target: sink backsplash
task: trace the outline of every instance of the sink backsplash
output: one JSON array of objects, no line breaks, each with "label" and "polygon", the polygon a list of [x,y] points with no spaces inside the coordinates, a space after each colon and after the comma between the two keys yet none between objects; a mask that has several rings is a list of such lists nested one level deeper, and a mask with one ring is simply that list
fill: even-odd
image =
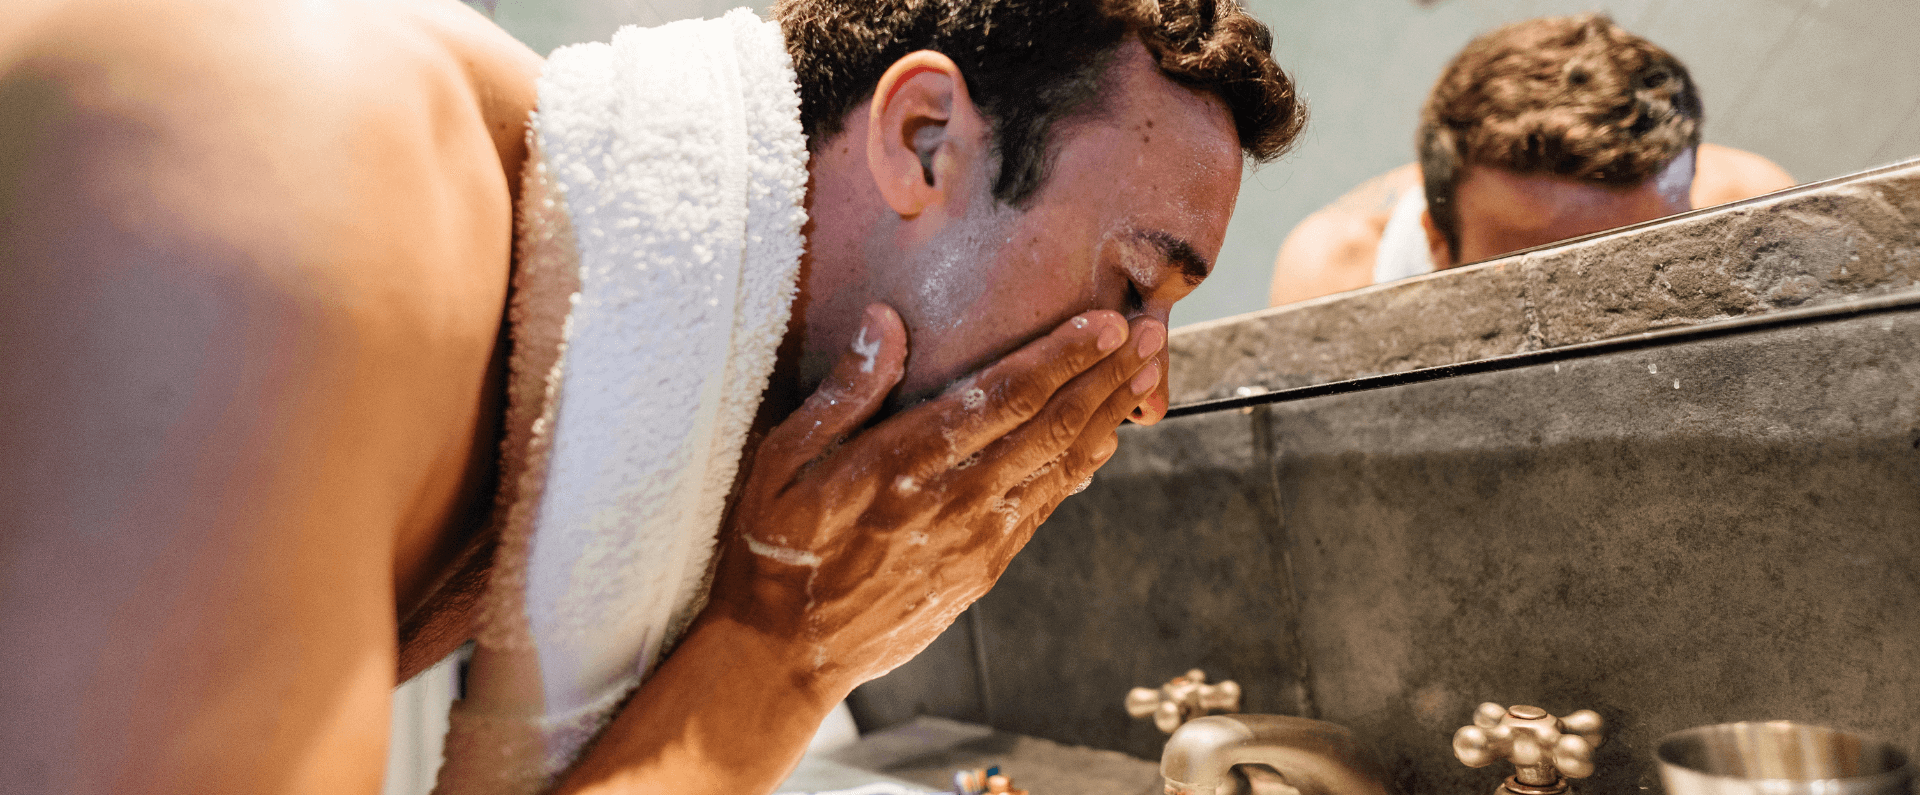
[{"label": "sink backsplash", "polygon": [[1620,795],[1658,788],[1651,746],[1671,730],[1732,720],[1789,719],[1852,728],[1920,753],[1920,289],[1920,165],[1906,164],[1445,273],[1175,333],[1176,401],[1231,395],[1238,386],[1284,388],[1797,308],[1839,308],[1816,319],[1491,373],[1188,417],[1122,430],[1122,448],[1085,493],[1066,501],[1013,563],[999,585],[920,658],[855,693],[855,715],[868,730],[930,713],[1053,740],[1156,758],[1166,735],[1126,714],[1122,700],[1131,686],[1155,686],[1194,667],[1243,685],[1245,711],[1309,716],[1349,726],[1381,754],[1405,794],[1491,792],[1504,772],[1465,769],[1451,757],[1450,736],[1482,701],[1600,712],[1608,726],[1594,775],[1575,790]]}]

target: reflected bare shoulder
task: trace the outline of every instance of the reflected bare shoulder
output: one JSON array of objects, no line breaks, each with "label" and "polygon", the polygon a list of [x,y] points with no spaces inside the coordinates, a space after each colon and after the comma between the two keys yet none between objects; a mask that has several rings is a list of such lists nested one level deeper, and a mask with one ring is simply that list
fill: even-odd
[{"label": "reflected bare shoulder", "polygon": [[1276,258],[1270,290],[1270,305],[1280,305],[1371,285],[1374,261],[1382,235],[1395,207],[1407,191],[1420,187],[1418,164],[1408,164],[1365,181],[1306,218],[1290,231]]},{"label": "reflected bare shoulder", "polygon": [[1691,192],[1692,205],[1696,208],[1708,207],[1762,195],[1794,186],[1796,182],[1788,172],[1770,160],[1758,154],[1715,144],[1704,143],[1699,146],[1695,178]]}]

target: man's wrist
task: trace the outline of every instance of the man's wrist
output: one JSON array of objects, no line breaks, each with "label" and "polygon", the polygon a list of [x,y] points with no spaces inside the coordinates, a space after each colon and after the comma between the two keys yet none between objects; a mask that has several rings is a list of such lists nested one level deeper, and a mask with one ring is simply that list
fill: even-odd
[{"label": "man's wrist", "polygon": [[770,789],[793,768],[821,722],[851,687],[835,686],[833,677],[820,675],[805,643],[771,634],[712,608],[704,612],[568,776],[558,792],[563,794],[642,791],[669,791],[695,793],[734,793]]},{"label": "man's wrist", "polygon": [[717,604],[703,612],[690,629],[682,648],[692,645],[703,655],[708,649],[721,650],[736,663],[735,670],[756,670],[763,679],[780,681],[796,697],[820,708],[823,715],[843,699],[857,683],[844,681],[843,666],[833,664],[824,645],[802,638],[796,628],[772,627]]}]

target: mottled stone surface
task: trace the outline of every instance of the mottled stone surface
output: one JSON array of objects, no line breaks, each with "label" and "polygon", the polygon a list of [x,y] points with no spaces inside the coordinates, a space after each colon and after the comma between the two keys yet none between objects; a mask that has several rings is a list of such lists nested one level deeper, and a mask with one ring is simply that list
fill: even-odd
[{"label": "mottled stone surface", "polygon": [[1086,492],[1063,503],[974,611],[982,622],[993,707],[989,722],[997,728],[1072,744],[1115,749],[1156,760],[1165,738],[1148,720],[1131,719],[1122,699],[1132,686],[1157,686],[1197,666],[1215,680],[1234,678],[1246,686],[1249,711],[1298,712],[1303,675],[1293,663],[1297,623],[1275,518],[1266,451],[1256,444],[1250,417],[1236,412],[1212,415],[1158,428],[1127,428],[1119,451]]},{"label": "mottled stone surface", "polygon": [[1920,750],[1920,313],[1872,317],[1272,407],[1282,513],[1293,547],[1313,696],[1322,718],[1347,725],[1384,752],[1407,793],[1467,792],[1497,784],[1500,773],[1464,769],[1451,759],[1447,739],[1481,701],[1535,704],[1557,714],[1594,708],[1611,724],[1587,793],[1625,795],[1658,785],[1650,754],[1658,736],[1690,726],[1747,719],[1789,719],[1844,726]]},{"label": "mottled stone surface", "polygon": [[1168,344],[1174,358],[1170,379],[1174,404],[1228,396],[1243,385],[1277,389],[1460,362],[1909,288],[1920,281],[1920,163],[1908,163],[1599,235],[1555,247],[1174,331]]}]

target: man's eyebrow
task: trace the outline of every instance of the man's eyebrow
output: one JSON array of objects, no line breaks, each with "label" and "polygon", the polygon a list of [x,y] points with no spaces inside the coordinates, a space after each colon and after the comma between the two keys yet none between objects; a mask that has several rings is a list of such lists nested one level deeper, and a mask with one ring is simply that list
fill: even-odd
[{"label": "man's eyebrow", "polygon": [[1176,267],[1190,286],[1198,286],[1210,273],[1213,267],[1192,245],[1183,239],[1161,230],[1137,230],[1133,236],[1157,248],[1165,259]]}]

